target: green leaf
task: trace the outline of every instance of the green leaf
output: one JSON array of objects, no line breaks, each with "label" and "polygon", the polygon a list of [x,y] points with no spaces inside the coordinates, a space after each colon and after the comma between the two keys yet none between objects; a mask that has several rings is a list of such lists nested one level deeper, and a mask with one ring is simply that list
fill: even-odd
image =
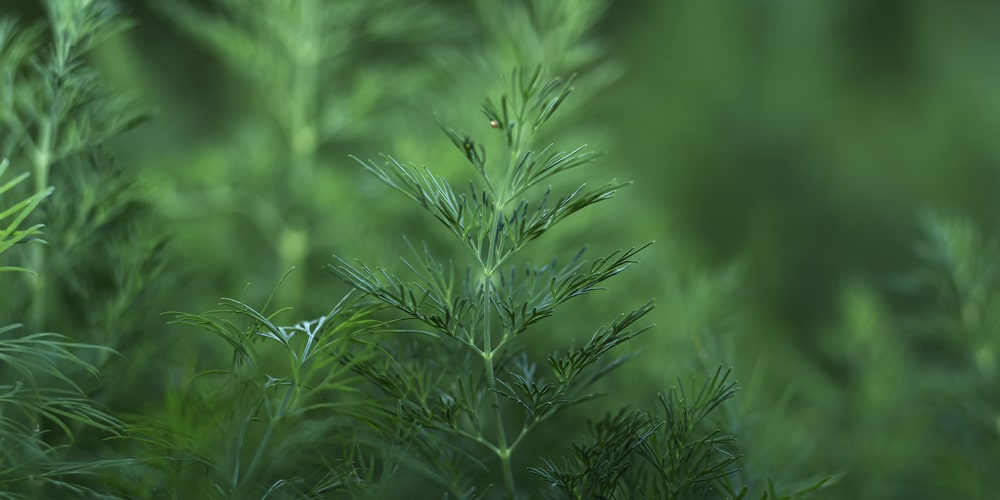
[{"label": "green leaf", "polygon": [[[25,242],[30,238],[41,234],[42,224],[36,224],[25,229],[21,229],[22,224],[41,202],[54,191],[51,187],[43,191],[34,194],[7,207],[0,207],[0,254],[9,249],[14,245]],[[28,178],[30,174],[24,173],[7,182],[0,186],[0,196],[9,191]],[[2,266],[0,272],[11,271],[31,272],[30,270],[14,266]],[[0,162],[0,178],[1,180],[9,165],[9,161],[5,159]]]}]

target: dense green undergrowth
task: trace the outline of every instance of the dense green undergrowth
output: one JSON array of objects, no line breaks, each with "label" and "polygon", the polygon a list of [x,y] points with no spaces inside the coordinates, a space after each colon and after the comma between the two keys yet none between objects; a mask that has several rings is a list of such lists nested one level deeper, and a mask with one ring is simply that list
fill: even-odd
[{"label": "dense green undergrowth", "polygon": [[[680,237],[649,244],[663,218],[637,215],[663,209],[634,194],[659,178],[605,150],[618,125],[594,114],[601,96],[624,72],[593,31],[613,13],[604,1],[525,2],[273,1],[152,2],[121,5],[111,0],[49,1],[0,14],[0,376],[0,498],[842,498],[988,498],[996,484],[1000,411],[997,386],[998,242],[973,218],[924,211],[908,268],[886,277],[846,279],[813,359],[766,330],[781,323],[754,309],[753,257],[713,269]],[[187,93],[166,87],[176,56],[137,33],[131,18],[154,25],[170,43],[197,48],[199,86]],[[193,115],[207,121],[198,134],[182,121]],[[141,93],[114,88],[111,81],[134,83]]]}]

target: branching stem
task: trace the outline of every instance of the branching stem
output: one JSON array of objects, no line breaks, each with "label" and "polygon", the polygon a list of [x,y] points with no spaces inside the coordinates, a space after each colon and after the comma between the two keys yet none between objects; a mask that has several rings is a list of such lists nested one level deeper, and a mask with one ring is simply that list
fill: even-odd
[{"label": "branching stem", "polygon": [[[294,380],[289,383],[288,390],[280,406],[274,415],[268,415],[268,425],[258,445],[254,455],[247,469],[247,477],[253,477],[254,470],[268,447],[275,428],[278,422],[283,418],[288,407],[289,403],[296,391],[297,385]],[[270,411],[270,403],[265,395],[264,401]]]},{"label": "branching stem", "polygon": [[516,499],[516,490],[511,461],[512,452],[517,442],[509,445],[506,433],[495,371],[494,358],[502,349],[509,338],[506,332],[495,347],[492,342],[491,308],[493,292],[492,277],[509,255],[497,255],[498,249],[499,228],[503,221],[505,208],[511,199],[507,193],[511,192],[511,173],[520,153],[522,139],[519,132],[517,139],[511,147],[507,165],[504,174],[504,180],[499,190],[491,189],[491,196],[494,201],[494,213],[493,224],[488,233],[489,243],[484,266],[483,320],[484,336],[483,357],[489,389],[492,395],[497,429],[497,442],[495,450],[500,461],[508,498]]},{"label": "branching stem", "polygon": [[[487,378],[488,386],[493,398],[492,404],[496,421],[497,431],[497,437],[496,452],[500,461],[508,497],[514,499],[516,491],[511,464],[511,450],[508,445],[496,379],[494,363],[494,356],[501,346],[493,347],[491,331],[491,305],[493,289],[492,278],[495,268],[489,266],[484,273],[483,314],[484,343],[482,355]],[[489,265],[492,261],[495,242],[495,229],[491,231],[490,244],[490,250],[486,260]]]}]

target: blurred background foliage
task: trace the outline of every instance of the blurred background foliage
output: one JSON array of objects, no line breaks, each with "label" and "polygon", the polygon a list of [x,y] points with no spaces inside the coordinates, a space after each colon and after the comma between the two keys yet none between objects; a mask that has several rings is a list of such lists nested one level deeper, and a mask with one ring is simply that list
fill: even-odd
[{"label": "blurred background foliage", "polygon": [[[470,176],[436,122],[485,137],[489,126],[478,111],[482,96],[495,94],[502,76],[515,64],[548,63],[554,74],[578,73],[578,89],[556,130],[608,152],[581,177],[635,181],[610,203],[571,222],[559,236],[533,250],[537,256],[589,243],[594,253],[656,241],[633,272],[621,276],[602,297],[561,311],[556,344],[654,296],[656,327],[643,337],[643,353],[608,382],[606,404],[653,405],[658,390],[729,364],[744,387],[725,414],[747,457],[744,481],[791,480],[829,473],[843,474],[840,483],[819,493],[834,498],[983,498],[1000,487],[1000,402],[997,367],[999,143],[990,131],[1000,126],[1000,69],[993,49],[1000,41],[1000,7],[991,1],[871,0],[637,1],[551,3],[496,1],[247,2],[243,1],[123,1],[135,27],[101,44],[90,56],[112,87],[135,93],[139,107],[154,111],[151,121],[111,141],[106,148],[143,189],[136,227],[152,210],[169,240],[169,291],[156,300],[159,310],[204,310],[222,296],[239,295],[248,281],[247,303],[260,303],[286,269],[295,268],[276,299],[300,320],[324,314],[347,288],[321,269],[334,254],[390,264],[406,251],[402,234],[434,244],[441,231],[365,173],[348,155],[369,158],[383,152],[433,168],[460,183]],[[32,0],[5,0],[3,9],[31,19],[44,13]],[[141,330],[175,343],[179,333],[146,316]],[[131,357],[153,362],[157,347],[145,342],[146,354]]]}]

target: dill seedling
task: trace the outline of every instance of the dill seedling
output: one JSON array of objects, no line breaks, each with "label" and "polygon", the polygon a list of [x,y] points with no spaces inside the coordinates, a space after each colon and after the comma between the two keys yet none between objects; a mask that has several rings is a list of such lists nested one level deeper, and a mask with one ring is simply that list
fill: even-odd
[{"label": "dill seedling", "polygon": [[[604,282],[631,266],[642,247],[616,251],[588,262],[580,251],[567,261],[535,266],[526,261],[525,248],[573,214],[611,197],[624,184],[614,181],[594,187],[584,184],[560,194],[546,182],[593,161],[596,156],[587,146],[565,149],[537,143],[538,133],[571,94],[571,80],[547,78],[540,68],[514,70],[504,95],[483,105],[484,123],[498,133],[506,150],[496,163],[488,163],[486,147],[469,135],[446,128],[445,133],[477,175],[466,190],[458,190],[430,169],[386,157],[384,162],[359,160],[365,169],[421,207],[445,227],[470,264],[466,269],[433,256],[429,245],[411,246],[414,256],[403,259],[410,276],[340,258],[329,269],[358,289],[401,314],[407,325],[383,334],[378,344],[385,355],[356,366],[385,397],[385,410],[397,425],[407,427],[420,470],[457,498],[483,495],[493,480],[490,471],[500,469],[499,481],[509,499],[525,494],[525,468],[519,451],[530,441],[537,427],[570,407],[594,398],[591,385],[629,358],[608,352],[648,329],[639,322],[653,307],[650,302],[597,329],[584,344],[540,358],[525,338],[559,329],[546,321],[565,303],[600,289]],[[618,453],[618,461],[585,463],[583,475],[594,473],[593,467],[622,467],[643,445],[650,460],[656,455],[647,440],[659,427],[650,416],[624,413],[594,425],[591,430],[622,445],[618,448],[597,438],[602,452]],[[693,408],[706,413],[732,395],[725,375],[719,374]],[[534,474],[572,494],[591,494],[557,478],[567,475],[552,460]],[[731,458],[705,461],[713,467],[699,472],[725,476]],[[603,490],[621,488],[621,474],[606,479]],[[703,442],[708,456],[725,440]],[[664,401],[668,415],[676,400]],[[673,464],[662,464],[661,470],[672,471]],[[696,428],[684,427],[684,438]]]}]

